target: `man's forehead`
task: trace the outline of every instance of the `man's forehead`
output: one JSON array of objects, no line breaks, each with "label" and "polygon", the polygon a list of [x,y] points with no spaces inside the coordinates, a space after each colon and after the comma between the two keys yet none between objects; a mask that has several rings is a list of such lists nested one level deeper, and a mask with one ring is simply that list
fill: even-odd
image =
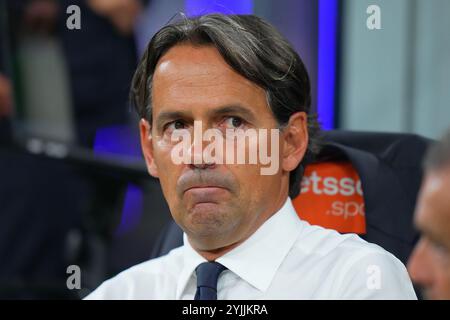
[{"label": "man's forehead", "polygon": [[227,105],[239,105],[256,109],[267,108],[267,102],[264,90],[232,69],[222,58],[214,46],[202,46],[196,47],[186,44],[172,47],[160,60],[155,71],[153,80],[152,97],[154,116],[164,109],[191,110],[194,106],[197,110],[201,107],[209,108]]},{"label": "man's forehead", "polygon": [[209,75],[214,72],[219,74],[234,73],[234,71],[224,60],[216,48],[211,45],[195,46],[188,44],[179,44],[169,49],[160,59],[155,69],[154,77],[157,78],[162,76],[167,77],[177,76],[182,74]]}]

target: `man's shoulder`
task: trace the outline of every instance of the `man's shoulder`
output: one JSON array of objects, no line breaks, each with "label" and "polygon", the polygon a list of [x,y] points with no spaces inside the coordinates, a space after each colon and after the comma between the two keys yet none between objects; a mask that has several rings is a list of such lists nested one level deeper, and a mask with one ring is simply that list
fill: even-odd
[{"label": "man's shoulder", "polygon": [[390,261],[395,264],[403,265],[395,256],[383,248],[375,244],[367,242],[356,234],[341,234],[335,230],[323,228],[324,227],[310,225],[304,221],[305,226],[296,243],[294,246],[304,254],[319,259],[331,259],[335,264],[348,265],[362,259],[366,259],[371,258],[378,261],[383,260]]},{"label": "man's shoulder", "polygon": [[89,295],[85,299],[101,300],[128,299],[159,299],[151,294],[158,293],[160,288],[170,289],[169,283],[175,283],[183,265],[182,260],[183,259],[182,246],[172,250],[167,254],[163,256],[146,261],[131,267],[121,272],[103,283]]},{"label": "man's shoulder", "polygon": [[[341,234],[335,231],[317,226],[312,226],[306,223],[304,229],[295,245],[296,253],[302,255],[304,259],[312,261],[321,275],[322,280],[329,278],[335,279],[329,283],[335,284],[335,298],[342,299],[416,299],[414,291],[406,269],[402,262],[392,254],[378,245],[367,242],[355,234]],[[379,276],[379,287],[376,280]],[[374,279],[374,286],[370,283]]]},{"label": "man's shoulder", "polygon": [[385,250],[377,245],[367,242],[354,233],[342,234],[334,230],[315,225],[310,225],[307,221],[302,221],[303,227],[297,242],[297,246],[301,247],[304,250],[314,254],[325,255],[333,251],[340,250],[354,252],[360,251]]}]

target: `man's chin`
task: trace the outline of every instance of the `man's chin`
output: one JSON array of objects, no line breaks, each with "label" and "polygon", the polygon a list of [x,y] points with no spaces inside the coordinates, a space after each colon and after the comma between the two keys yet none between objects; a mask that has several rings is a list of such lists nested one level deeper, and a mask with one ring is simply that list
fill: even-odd
[{"label": "man's chin", "polygon": [[185,226],[189,231],[192,236],[198,239],[204,238],[206,241],[208,238],[213,239],[221,238],[225,234],[229,233],[235,223],[230,210],[225,210],[224,206],[214,203],[199,203],[192,207],[187,216],[185,222]]},{"label": "man's chin", "polygon": [[225,231],[227,224],[228,219],[227,214],[222,212],[217,204],[206,203],[202,203],[197,205],[190,210],[187,219],[187,226],[191,231],[194,235],[201,237],[206,237],[210,236],[213,237],[217,237]]},{"label": "man's chin", "polygon": [[220,210],[222,206],[220,204],[213,202],[200,202],[202,203],[198,203],[194,204],[190,210],[189,214],[194,215],[210,215],[219,214]]}]

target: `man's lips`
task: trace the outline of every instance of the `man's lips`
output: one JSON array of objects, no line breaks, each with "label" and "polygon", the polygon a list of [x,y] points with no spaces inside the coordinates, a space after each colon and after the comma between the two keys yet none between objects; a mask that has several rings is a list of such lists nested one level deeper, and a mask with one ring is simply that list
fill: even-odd
[{"label": "man's lips", "polygon": [[198,186],[192,186],[186,189],[184,192],[185,193],[188,191],[194,190],[195,191],[213,191],[216,189],[227,189],[221,186],[213,185],[208,185],[202,186],[204,185],[200,185]]},{"label": "man's lips", "polygon": [[177,182],[176,189],[178,196],[182,197],[187,194],[195,192],[196,193],[204,191],[209,193],[213,191],[217,193],[221,192],[221,193],[225,192],[234,193],[236,189],[236,185],[234,181],[234,178],[231,173],[227,171],[221,172],[217,170],[206,170],[202,171],[192,170],[188,170],[179,177]]},{"label": "man's lips", "polygon": [[221,200],[225,194],[228,190],[226,188],[215,186],[199,186],[197,187],[192,187],[187,189],[184,193],[185,197],[187,197],[193,202],[197,204],[200,203],[215,203]]}]

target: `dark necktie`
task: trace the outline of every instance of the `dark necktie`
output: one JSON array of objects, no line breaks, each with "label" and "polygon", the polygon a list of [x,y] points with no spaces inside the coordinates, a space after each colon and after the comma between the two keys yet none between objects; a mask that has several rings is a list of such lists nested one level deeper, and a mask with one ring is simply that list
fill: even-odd
[{"label": "dark necktie", "polygon": [[228,269],[219,263],[215,262],[205,262],[196,267],[197,283],[197,289],[195,297],[195,300],[217,300],[217,284],[220,273]]}]

